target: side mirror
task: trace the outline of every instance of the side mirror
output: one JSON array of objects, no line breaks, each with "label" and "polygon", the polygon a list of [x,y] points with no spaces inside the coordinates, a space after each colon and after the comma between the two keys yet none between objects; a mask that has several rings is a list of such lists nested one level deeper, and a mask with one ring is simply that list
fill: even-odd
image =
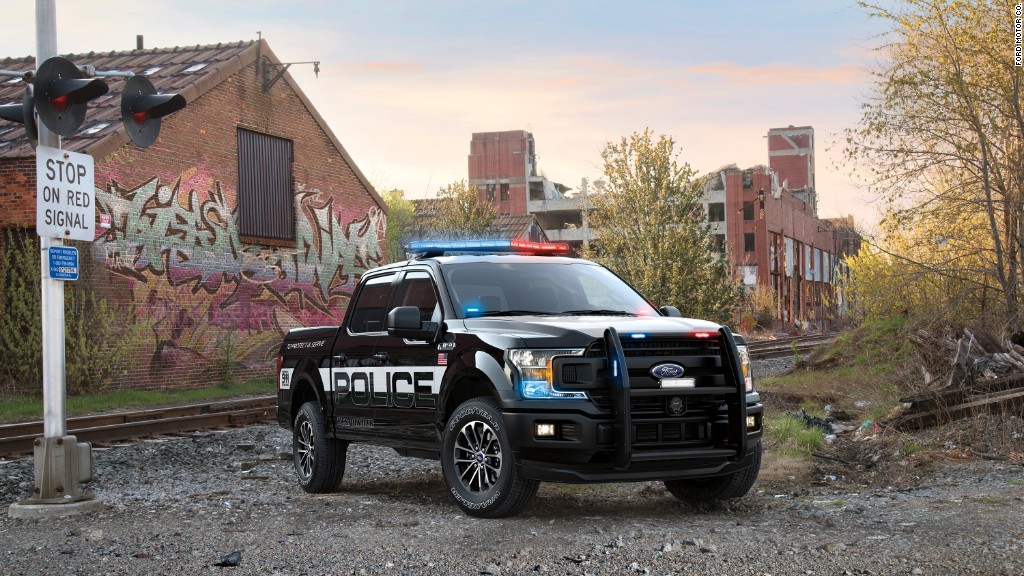
[{"label": "side mirror", "polygon": [[660,306],[659,310],[663,316],[672,317],[682,317],[681,313],[676,307],[669,305],[664,306]]},{"label": "side mirror", "polygon": [[419,308],[412,306],[395,307],[387,314],[386,323],[387,332],[391,336],[414,340],[423,340],[431,342],[436,340],[439,327],[437,323],[421,321]]}]

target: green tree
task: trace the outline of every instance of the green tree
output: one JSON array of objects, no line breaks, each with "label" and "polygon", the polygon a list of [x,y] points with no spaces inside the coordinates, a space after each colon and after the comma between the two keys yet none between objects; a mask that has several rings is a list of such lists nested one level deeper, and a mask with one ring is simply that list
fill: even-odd
[{"label": "green tree", "polygon": [[6,392],[36,394],[42,391],[42,356],[40,262],[38,239],[32,231],[20,229],[5,229],[3,233],[0,261],[0,384]]},{"label": "green tree", "polygon": [[388,207],[388,212],[386,233],[387,257],[387,262],[397,262],[405,259],[405,253],[404,244],[408,239],[414,228],[414,218],[415,208],[413,203],[404,197],[404,191],[397,189],[393,189],[383,193],[382,196]]},{"label": "green tree", "polygon": [[[1024,234],[1024,69],[1014,66],[1010,29],[1013,15],[1010,3],[981,0],[908,0],[894,8],[861,4],[870,14],[888,20],[892,28],[881,50],[884,61],[875,72],[874,89],[862,107],[860,124],[847,132],[847,157],[877,195],[888,203],[890,230],[921,230],[924,234],[900,234],[897,244],[888,248],[880,241],[875,248],[898,265],[888,269],[898,275],[910,270],[925,270],[972,292],[967,299],[980,304],[979,315],[1007,320],[1012,328],[1021,328],[1021,258]],[[937,252],[951,257],[936,260],[937,230],[951,242],[958,241],[953,233],[970,221],[972,245],[960,243]],[[920,305],[932,305],[926,298]]]},{"label": "green tree", "polygon": [[606,184],[604,193],[591,198],[591,209],[587,215],[590,226],[598,232],[600,240],[583,248],[582,255],[606,265],[658,305],[674,305],[686,316],[727,321],[740,299],[741,288],[731,277],[726,256],[716,253],[710,229],[704,218],[701,201],[706,180],[698,177],[688,164],[678,162],[674,139],[664,135],[654,136],[650,128],[607,145],[602,154]]},{"label": "green tree", "polygon": [[[13,394],[36,395],[42,393],[42,352],[40,254],[38,237],[32,231],[7,229],[3,234],[4,241],[0,255],[0,390]],[[113,384],[129,358],[130,338],[126,338],[134,316],[131,310],[119,310],[99,294],[98,286],[109,284],[109,278],[96,277],[103,267],[83,256],[80,260],[80,278],[64,285],[66,392],[70,394],[98,391]],[[80,248],[81,252],[87,255],[87,249]]]},{"label": "green tree", "polygon": [[438,191],[433,213],[427,222],[431,233],[447,238],[469,238],[482,236],[488,232],[497,213],[492,205],[478,197],[475,185],[467,185],[465,179],[449,184]]},{"label": "green tree", "polygon": [[966,214],[956,221],[936,220],[924,212],[911,220],[907,217],[884,219],[881,224],[882,235],[873,243],[862,248],[858,254],[847,259],[850,276],[845,285],[847,297],[856,318],[871,321],[896,316],[906,317],[913,326],[940,324],[1001,326],[1005,319],[1000,305],[1000,287],[986,271],[991,268],[990,251],[982,248],[988,241],[984,214]]}]

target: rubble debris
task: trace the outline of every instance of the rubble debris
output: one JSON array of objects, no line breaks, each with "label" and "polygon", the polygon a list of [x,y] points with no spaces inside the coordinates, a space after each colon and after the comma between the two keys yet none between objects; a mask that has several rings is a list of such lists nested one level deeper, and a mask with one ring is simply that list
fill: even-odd
[{"label": "rubble debris", "polygon": [[998,412],[1019,413],[1024,407],[1024,348],[1020,343],[1024,342],[1024,333],[1014,333],[1001,341],[987,332],[964,329],[963,335],[956,339],[950,337],[938,338],[922,330],[910,336],[920,358],[923,381],[920,391],[900,399],[904,410],[886,424],[899,429],[919,429],[986,412]]},{"label": "rubble debris", "polygon": [[219,567],[236,567],[240,565],[241,559],[241,551],[235,551],[220,558],[220,560],[212,565]]},{"label": "rubble debris", "polygon": [[830,417],[825,419],[818,417],[809,415],[803,409],[799,412],[795,412],[788,414],[792,417],[803,422],[805,428],[818,428],[827,434],[831,434],[834,432],[832,424],[835,420]]}]

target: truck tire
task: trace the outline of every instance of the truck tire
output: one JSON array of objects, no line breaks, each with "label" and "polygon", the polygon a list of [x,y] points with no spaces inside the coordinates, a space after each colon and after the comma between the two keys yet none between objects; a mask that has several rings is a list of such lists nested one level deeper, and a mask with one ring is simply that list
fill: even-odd
[{"label": "truck tire", "polygon": [[530,501],[537,491],[540,482],[522,478],[518,471],[497,402],[493,398],[481,397],[464,402],[453,413],[444,429],[441,454],[442,470],[447,488],[459,507],[468,515],[483,518],[502,518],[516,514]]},{"label": "truck tire", "polygon": [[727,475],[714,477],[674,480],[664,482],[667,489],[675,497],[688,503],[697,505],[722,500],[738,498],[746,494],[753,485],[758,475],[760,469],[762,448],[759,441],[753,451],[751,465]]},{"label": "truck tire", "polygon": [[343,478],[346,461],[348,442],[327,437],[323,415],[318,403],[313,400],[302,405],[295,420],[293,428],[293,460],[301,488],[308,493],[327,493],[337,490]]}]

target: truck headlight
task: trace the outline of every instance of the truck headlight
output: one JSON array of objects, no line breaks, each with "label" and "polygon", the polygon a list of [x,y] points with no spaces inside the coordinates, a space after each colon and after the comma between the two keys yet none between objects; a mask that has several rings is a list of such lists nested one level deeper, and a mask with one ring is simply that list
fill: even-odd
[{"label": "truck headlight", "polygon": [[753,392],[753,384],[752,369],[748,347],[744,345],[737,346],[739,353],[746,392]]},{"label": "truck headlight", "polygon": [[582,392],[568,392],[560,391],[554,388],[551,367],[552,360],[556,356],[578,356],[583,354],[583,349],[510,349],[508,355],[509,361],[519,373],[519,391],[521,396],[526,399],[560,398],[575,399],[583,399],[587,396]]}]

